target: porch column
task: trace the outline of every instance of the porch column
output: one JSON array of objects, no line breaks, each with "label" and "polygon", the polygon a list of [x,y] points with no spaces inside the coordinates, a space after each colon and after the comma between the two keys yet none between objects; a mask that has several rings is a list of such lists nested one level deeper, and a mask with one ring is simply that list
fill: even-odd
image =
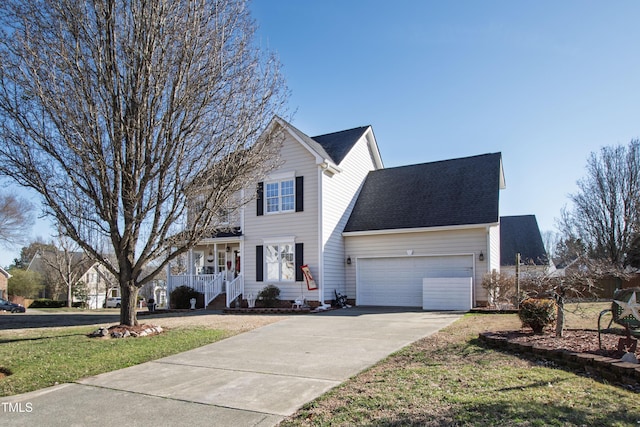
[{"label": "porch column", "polygon": [[218,267],[218,244],[216,243],[214,243],[214,275],[217,275],[218,273],[217,269]]},{"label": "porch column", "polygon": [[[166,278],[167,278],[165,286],[166,291],[165,302],[165,306],[168,310],[170,307],[169,296],[172,289],[171,263],[172,262],[168,262],[166,268]],[[155,288],[154,290],[154,298],[155,296]],[[158,298],[156,301],[159,302]]]},{"label": "porch column", "polygon": [[191,247],[188,252],[188,267],[187,271],[188,273],[188,277],[189,287],[194,288],[193,277],[195,273],[195,272],[193,250]]}]

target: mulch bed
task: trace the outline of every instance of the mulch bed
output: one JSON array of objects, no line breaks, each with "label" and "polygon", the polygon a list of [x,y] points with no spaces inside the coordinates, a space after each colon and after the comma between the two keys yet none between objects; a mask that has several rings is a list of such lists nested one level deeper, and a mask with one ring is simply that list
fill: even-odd
[{"label": "mulch bed", "polygon": [[[618,349],[618,345],[621,338],[626,340],[626,336],[610,333],[601,333],[602,348],[599,347],[598,331],[581,329],[569,329],[564,331],[564,336],[556,339],[554,331],[546,331],[542,334],[535,334],[529,331],[499,331],[491,333],[494,336],[503,337],[510,341],[520,343],[530,343],[536,346],[551,349],[565,350],[580,353],[589,353],[614,358],[620,358],[625,352]],[[640,361],[640,352],[636,351],[636,356]]]}]

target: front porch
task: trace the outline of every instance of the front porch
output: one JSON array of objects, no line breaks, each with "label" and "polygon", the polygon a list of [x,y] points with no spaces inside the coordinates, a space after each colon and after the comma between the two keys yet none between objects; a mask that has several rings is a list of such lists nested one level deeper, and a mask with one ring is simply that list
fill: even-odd
[{"label": "front porch", "polygon": [[226,302],[225,306],[229,308],[232,302],[244,293],[244,279],[241,273],[231,281],[225,280],[225,273],[218,273],[216,274],[196,274],[168,275],[167,282],[167,299],[169,308],[171,303],[170,298],[171,292],[178,287],[183,286],[187,286],[204,295],[204,307],[208,305],[216,298],[220,295],[226,294]]},{"label": "front porch", "polygon": [[170,295],[173,290],[181,286],[187,286],[204,295],[204,306],[206,307],[220,295],[225,294],[225,307],[229,308],[234,301],[244,293],[244,279],[241,266],[241,240],[220,241],[216,239],[209,239],[202,242],[187,253],[186,271],[178,274],[172,274],[171,265],[167,269],[167,306],[171,307]]}]

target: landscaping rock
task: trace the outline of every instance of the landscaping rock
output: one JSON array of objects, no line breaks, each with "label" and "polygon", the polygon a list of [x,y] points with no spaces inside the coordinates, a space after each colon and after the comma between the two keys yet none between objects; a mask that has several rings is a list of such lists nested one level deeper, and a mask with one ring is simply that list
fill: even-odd
[{"label": "landscaping rock", "polygon": [[106,327],[102,327],[88,334],[89,337],[106,337],[109,335],[109,331]]},{"label": "landscaping rock", "polygon": [[626,352],[622,357],[621,360],[623,362],[638,364],[638,360],[635,354],[630,352]]},{"label": "landscaping rock", "polygon": [[120,339],[118,338],[139,337],[150,336],[159,334],[163,332],[163,328],[159,326],[151,325],[125,326],[123,325],[118,325],[108,328],[103,327],[87,335],[90,337],[113,338]]}]

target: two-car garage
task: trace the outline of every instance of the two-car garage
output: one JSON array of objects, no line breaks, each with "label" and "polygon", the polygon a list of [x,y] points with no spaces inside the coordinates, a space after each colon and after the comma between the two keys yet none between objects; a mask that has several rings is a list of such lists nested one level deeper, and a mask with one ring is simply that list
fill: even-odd
[{"label": "two-car garage", "polygon": [[[505,186],[501,153],[491,153],[481,155],[398,167],[373,170],[367,175],[342,233],[344,238],[345,282],[344,287],[349,297],[355,296],[356,305],[420,307],[426,310],[443,310],[488,304],[488,297],[481,285],[484,275],[500,268],[499,191]],[[338,289],[343,288],[336,277],[333,282]],[[330,259],[338,259],[333,252]],[[329,227],[331,233],[336,229]]]},{"label": "two-car garage", "polygon": [[473,300],[472,278],[474,274],[474,254],[446,255],[423,256],[413,255],[393,257],[358,258],[356,264],[356,301],[357,305],[386,306],[421,307],[428,309],[457,310],[469,309],[469,302]]}]

